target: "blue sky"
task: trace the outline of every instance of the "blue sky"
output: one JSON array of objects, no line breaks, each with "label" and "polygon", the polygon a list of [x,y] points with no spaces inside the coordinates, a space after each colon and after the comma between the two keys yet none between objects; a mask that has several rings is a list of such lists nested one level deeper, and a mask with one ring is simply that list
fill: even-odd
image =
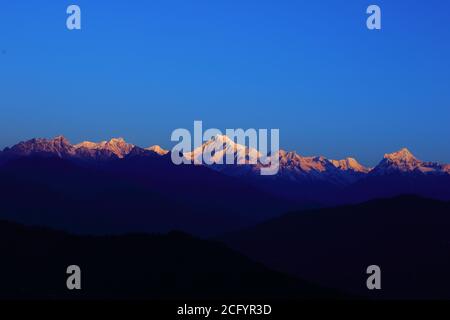
[{"label": "blue sky", "polygon": [[[449,23],[450,3],[445,0],[390,1],[330,0],[305,1],[265,0],[234,0],[70,1],[38,0],[2,1],[0,8],[0,148],[33,137],[50,137],[62,134],[74,143],[83,140],[104,140],[118,135],[141,146],[159,144],[170,148],[170,133],[177,128],[192,128],[194,120],[202,120],[206,128],[280,128],[281,147],[307,155],[324,155],[331,158],[355,157],[367,165],[375,165],[384,154],[406,146],[421,159],[450,162],[450,27]],[[366,27],[366,7],[376,3],[382,8],[382,31],[369,31]],[[80,5],[82,12],[82,31],[66,30],[66,7],[71,4]]]}]

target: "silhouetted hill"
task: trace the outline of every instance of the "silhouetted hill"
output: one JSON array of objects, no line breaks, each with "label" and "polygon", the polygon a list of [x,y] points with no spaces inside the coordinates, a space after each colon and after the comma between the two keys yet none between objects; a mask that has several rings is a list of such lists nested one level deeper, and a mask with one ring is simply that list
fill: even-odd
[{"label": "silhouetted hill", "polygon": [[[405,196],[397,198],[371,201],[363,204],[291,213],[236,233],[226,235],[220,239],[227,244],[254,259],[272,268],[327,286],[355,293],[378,297],[393,298],[450,298],[450,203],[424,199],[412,196]],[[382,290],[377,292],[369,292],[366,287],[366,267],[374,264],[380,266],[382,271]]]},{"label": "silhouetted hill", "polygon": [[[89,236],[75,236],[47,229],[32,227],[26,227],[13,223],[0,221],[0,298],[17,299],[116,299],[182,299],[186,301],[192,299],[295,298],[330,298],[338,296],[334,293],[270,270],[234,252],[217,242],[196,239],[183,233],[173,232],[167,235],[150,235],[136,234],[132,235],[95,237]],[[67,275],[66,270],[69,265],[78,265],[81,269],[81,291],[71,291],[66,288]]]},{"label": "silhouetted hill", "polygon": [[421,196],[427,198],[442,200],[450,200],[450,175],[427,175],[411,173],[408,174],[394,173],[382,175],[383,176],[370,175],[360,180],[346,188],[340,202],[343,203],[360,202],[372,199],[393,197],[408,194]]},{"label": "silhouetted hill", "polygon": [[132,231],[153,232],[165,232],[176,229],[199,235],[212,235],[250,225],[294,207],[290,202],[282,201],[278,198],[231,177],[226,176],[204,167],[173,165],[167,157],[155,157],[147,155],[131,155],[127,158],[103,162],[75,162],[60,158],[50,157],[28,157],[12,160],[0,167],[0,217],[21,223],[48,226],[79,233],[120,233]]}]

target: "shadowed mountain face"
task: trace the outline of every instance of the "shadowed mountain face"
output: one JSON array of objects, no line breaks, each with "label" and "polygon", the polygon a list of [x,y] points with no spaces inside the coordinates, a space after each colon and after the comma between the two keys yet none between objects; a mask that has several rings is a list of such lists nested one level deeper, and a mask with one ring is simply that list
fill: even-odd
[{"label": "shadowed mountain face", "polygon": [[[358,294],[388,298],[450,298],[450,209],[450,203],[424,199],[409,196],[373,201],[364,204],[300,212],[286,215],[245,230],[221,237],[225,243],[254,259],[270,267],[323,285]],[[379,265],[382,273],[382,290],[378,292],[369,292],[366,287],[366,268],[371,265]]]},{"label": "shadowed mountain face", "polygon": [[345,188],[341,198],[336,202],[341,204],[363,202],[372,199],[393,197],[406,194],[417,195],[428,198],[434,199],[438,199],[446,201],[450,200],[450,175],[444,175],[438,174],[436,175],[410,174],[393,173],[379,176],[371,175]]},{"label": "shadowed mountain face", "polygon": [[51,157],[29,157],[13,160],[0,167],[0,217],[28,224],[43,225],[79,233],[120,233],[132,231],[149,232],[163,232],[178,229],[204,236],[216,234],[250,225],[282,212],[294,206],[243,183],[237,182],[235,178],[225,176],[203,167],[185,166],[174,166],[169,159],[149,155],[98,163],[78,163],[64,159]]},{"label": "shadowed mountain face", "polygon": [[[0,266],[0,298],[17,299],[117,299],[236,299],[249,298],[253,299],[274,298],[338,298],[336,293],[269,270],[228,249],[219,243],[196,239],[182,233],[171,233],[167,235],[132,235],[101,237],[79,237],[45,229],[31,228],[0,221],[0,249],[2,253],[2,262]],[[66,286],[66,268],[71,265],[78,265],[81,269],[81,291],[69,291]]]}]

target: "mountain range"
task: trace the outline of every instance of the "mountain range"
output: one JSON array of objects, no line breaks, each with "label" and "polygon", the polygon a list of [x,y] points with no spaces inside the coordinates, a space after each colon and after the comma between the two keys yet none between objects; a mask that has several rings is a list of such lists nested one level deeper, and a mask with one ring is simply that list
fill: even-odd
[{"label": "mountain range", "polygon": [[[234,152],[238,165],[173,165],[170,152],[158,146],[142,148],[118,138],[96,143],[87,141],[74,145],[61,136],[52,139],[37,139],[21,142],[0,152],[0,217],[22,223],[43,225],[78,233],[165,232],[176,229],[200,236],[211,236],[253,225],[289,211],[357,203],[377,198],[386,198],[406,194],[412,194],[440,200],[450,200],[450,182],[449,165],[419,161],[406,149],[386,155],[375,168],[366,168],[354,159],[334,160],[323,157],[305,157],[293,152],[280,151],[280,170],[276,176],[263,176],[259,174],[260,163],[252,164],[247,163],[250,157],[262,157],[257,151],[238,145],[225,136],[217,136],[207,142],[199,149],[184,155],[188,160],[198,156],[199,152],[217,144]],[[224,156],[218,152],[217,159]],[[246,156],[242,159],[242,150]]]},{"label": "mountain range", "polygon": [[[302,156],[294,151],[279,150],[279,157],[280,169],[276,177],[294,182],[313,181],[324,181],[340,185],[347,185],[355,182],[367,176],[380,176],[394,174],[436,175],[450,175],[450,164],[443,164],[435,162],[426,162],[417,159],[406,147],[396,152],[385,155],[378,165],[373,168],[365,167],[354,158],[350,157],[340,160],[328,159],[322,156]],[[169,154],[169,150],[165,150],[157,145],[146,148],[142,148],[127,142],[122,138],[114,138],[108,141],[96,142],[86,141],[73,145],[63,136],[59,136],[52,139],[45,139],[39,138],[21,142],[9,148],[5,148],[0,154],[0,161],[24,156],[37,155],[55,156],[66,159],[85,160],[103,160],[122,159],[130,156],[141,155],[152,155],[165,156]],[[225,135],[217,135],[198,148],[184,155],[188,160],[201,162],[201,156],[205,150],[213,155],[212,159],[215,164],[224,159],[227,152],[233,153],[235,165],[224,165],[214,164],[207,166],[213,169],[233,176],[254,175],[259,175],[263,156],[256,150],[236,143]]]}]

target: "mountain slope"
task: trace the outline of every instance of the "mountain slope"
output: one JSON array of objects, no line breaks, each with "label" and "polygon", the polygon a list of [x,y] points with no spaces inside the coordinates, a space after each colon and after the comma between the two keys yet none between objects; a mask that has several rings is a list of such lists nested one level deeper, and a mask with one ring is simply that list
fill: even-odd
[{"label": "mountain slope", "polygon": [[[100,237],[80,237],[45,229],[25,227],[0,221],[0,250],[2,254],[2,262],[0,266],[0,298],[5,299],[158,299],[166,300],[177,299],[222,299],[315,298],[326,298],[339,297],[336,293],[306,283],[285,275],[274,272],[228,249],[219,243],[197,239],[181,233],[171,233],[167,235],[131,235]],[[66,289],[67,266],[77,264],[81,269],[81,291],[70,291]]]},{"label": "mountain slope", "polygon": [[[450,203],[424,199],[410,196],[374,201],[358,205],[314,210],[288,214],[242,231],[226,235],[220,239],[233,248],[270,267],[323,285],[358,294],[388,298],[450,298],[450,276],[448,272],[450,265],[450,236],[448,232],[450,225]],[[369,292],[365,285],[367,277],[365,268],[374,264],[380,266],[382,271],[382,290],[378,292]]]},{"label": "mountain slope", "polygon": [[80,164],[66,159],[47,157],[29,157],[13,160],[0,167],[0,217],[28,224],[38,224],[81,233],[121,233],[130,231],[163,232],[178,229],[198,235],[209,235],[246,226],[276,215],[289,208],[293,208],[295,204],[286,202],[233,178],[225,176],[203,167],[191,166],[175,166],[170,162],[170,158],[158,156],[150,151],[145,151],[144,155],[131,153],[125,159],[92,164]]}]

